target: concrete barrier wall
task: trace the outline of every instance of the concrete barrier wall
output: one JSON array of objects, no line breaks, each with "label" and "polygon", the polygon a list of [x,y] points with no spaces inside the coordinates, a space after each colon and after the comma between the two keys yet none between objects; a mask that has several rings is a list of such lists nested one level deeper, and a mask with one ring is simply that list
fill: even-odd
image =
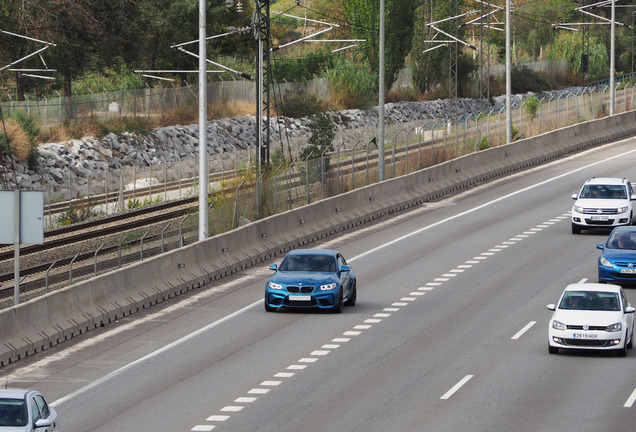
[{"label": "concrete barrier wall", "polygon": [[636,112],[633,111],[573,126],[535,137],[468,155],[404,176],[368,186],[257,221],[237,229],[93,278],[4,310],[0,311],[0,367],[9,364],[85,332],[196,288],[201,288],[213,281],[315,241],[404,209],[429,201],[480,182],[563,156],[593,146],[636,135]]}]

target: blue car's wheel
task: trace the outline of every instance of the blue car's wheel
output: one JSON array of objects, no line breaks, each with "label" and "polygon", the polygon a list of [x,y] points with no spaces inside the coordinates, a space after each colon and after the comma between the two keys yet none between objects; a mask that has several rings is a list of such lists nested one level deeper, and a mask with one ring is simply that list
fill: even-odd
[{"label": "blue car's wheel", "polygon": [[350,297],[345,303],[346,306],[355,306],[357,298],[357,284],[355,281],[353,287]]},{"label": "blue car's wheel", "polygon": [[341,288],[339,293],[338,300],[331,310],[334,313],[341,313],[343,309],[343,295],[342,288]]},{"label": "blue car's wheel", "polygon": [[267,298],[265,298],[264,303],[265,310],[268,312],[271,312],[276,311],[276,308],[270,307],[267,301]]}]

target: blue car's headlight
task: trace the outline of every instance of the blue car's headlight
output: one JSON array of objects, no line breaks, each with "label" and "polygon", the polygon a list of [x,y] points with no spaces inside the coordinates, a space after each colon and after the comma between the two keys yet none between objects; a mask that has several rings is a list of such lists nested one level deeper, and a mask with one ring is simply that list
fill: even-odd
[{"label": "blue car's headlight", "polygon": [[622,327],[622,325],[619,321],[618,323],[616,323],[606,327],[606,331],[609,332],[616,332],[621,331]]},{"label": "blue car's headlight", "polygon": [[337,286],[337,284],[335,283],[331,283],[329,284],[322,285],[318,288],[322,291],[331,290],[336,288]]},{"label": "blue car's headlight", "polygon": [[268,281],[268,286],[270,289],[274,289],[278,290],[283,289],[283,286],[280,284],[275,283],[270,281],[269,283]]},{"label": "blue car's headlight", "polygon": [[600,260],[601,265],[608,267],[613,267],[613,265],[608,259],[601,255]]},{"label": "blue car's headlight", "polygon": [[558,321],[554,320],[552,324],[552,327],[557,330],[565,330],[567,329],[566,325]]}]

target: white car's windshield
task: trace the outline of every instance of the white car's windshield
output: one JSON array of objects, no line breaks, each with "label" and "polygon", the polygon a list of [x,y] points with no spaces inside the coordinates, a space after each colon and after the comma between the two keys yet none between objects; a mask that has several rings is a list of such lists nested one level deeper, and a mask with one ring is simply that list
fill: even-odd
[{"label": "white car's windshield", "polygon": [[581,191],[580,198],[595,199],[626,199],[627,197],[626,191],[624,186],[620,185],[585,185]]},{"label": "white car's windshield", "polygon": [[23,427],[26,423],[26,409],[24,400],[18,399],[0,399],[0,427]]},{"label": "white car's windshield", "polygon": [[620,305],[618,297],[618,294],[609,292],[572,291],[568,291],[564,295],[559,306],[560,309],[577,310],[616,311],[620,311]]}]

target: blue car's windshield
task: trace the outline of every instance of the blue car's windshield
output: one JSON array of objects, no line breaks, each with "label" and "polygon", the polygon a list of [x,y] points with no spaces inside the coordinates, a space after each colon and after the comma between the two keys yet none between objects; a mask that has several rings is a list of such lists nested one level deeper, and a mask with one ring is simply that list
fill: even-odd
[{"label": "blue car's windshield", "polygon": [[280,271],[284,271],[335,272],[336,270],[336,265],[335,260],[333,257],[325,255],[288,255],[281,264],[279,268]]},{"label": "blue car's windshield", "polygon": [[636,233],[627,232],[621,231],[615,231],[610,237],[607,242],[607,247],[614,249],[625,249],[636,250]]}]

